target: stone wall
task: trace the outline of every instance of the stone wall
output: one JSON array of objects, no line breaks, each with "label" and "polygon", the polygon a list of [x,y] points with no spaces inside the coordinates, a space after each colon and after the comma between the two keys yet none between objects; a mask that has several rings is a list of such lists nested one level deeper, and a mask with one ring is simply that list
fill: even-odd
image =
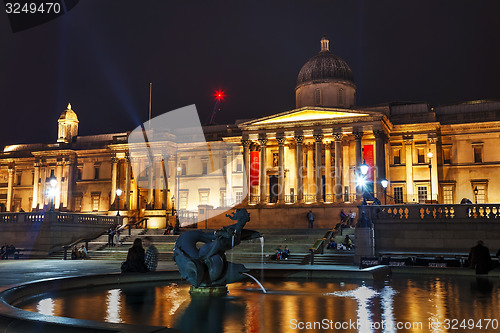
[{"label": "stone wall", "polygon": [[[321,229],[330,229],[340,222],[340,213],[342,209],[348,214],[352,210],[357,212],[357,206],[344,204],[339,206],[323,205],[303,205],[299,206],[295,205],[286,206],[251,206],[245,207],[250,214],[250,221],[247,228],[254,229],[307,229],[308,225],[306,215],[309,210],[313,212],[315,219],[314,224],[314,228]],[[223,226],[234,223],[224,215],[235,211],[236,208],[227,210],[221,209],[205,209],[202,214],[198,215],[199,222],[197,227],[201,229],[207,228],[210,229],[217,229]]]},{"label": "stone wall", "polygon": [[495,254],[500,247],[500,204],[482,204],[478,205],[405,205],[383,206],[366,206],[367,215],[373,220],[375,240],[375,253],[405,251],[410,252],[461,253],[468,253],[471,247],[475,245],[478,240],[483,240],[485,244],[489,248],[491,253]]},{"label": "stone wall", "polygon": [[[77,214],[54,212],[43,212],[39,213],[0,213],[0,242],[2,245],[6,243],[14,245],[16,248],[29,249],[34,253],[43,254],[47,254],[61,249],[63,245],[66,245],[81,238],[90,237],[95,237],[98,233],[106,230],[111,226],[116,225],[119,221],[117,217],[97,215]],[[24,255],[29,256],[28,250]]]}]

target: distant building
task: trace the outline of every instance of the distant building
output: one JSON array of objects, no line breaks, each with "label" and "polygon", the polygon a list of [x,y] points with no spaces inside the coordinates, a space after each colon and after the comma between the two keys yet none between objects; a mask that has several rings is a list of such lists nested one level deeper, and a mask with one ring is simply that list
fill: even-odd
[{"label": "distant building", "polygon": [[[500,178],[495,176],[500,170],[500,101],[475,101],[452,105],[431,107],[425,103],[397,103],[365,107],[355,106],[356,88],[352,71],[344,60],[330,52],[328,39],[322,38],[320,52],[306,63],[299,72],[296,89],[296,109],[261,118],[229,125],[204,126],[207,141],[231,142],[238,145],[238,150],[219,152],[227,155],[226,165],[215,166],[218,172],[207,177],[194,188],[183,188],[182,181],[192,177],[210,174],[209,157],[185,152],[183,147],[165,141],[165,146],[174,149],[167,160],[157,157],[152,168],[164,168],[175,186],[158,185],[155,190],[141,186],[140,178],[153,177],[147,174],[136,177],[132,174],[127,139],[129,132],[78,137],[78,119],[70,104],[61,114],[56,143],[8,145],[0,155],[0,205],[7,211],[16,212],[49,209],[52,204],[56,209],[88,213],[115,214],[119,206],[122,216],[160,216],[150,227],[164,227],[166,219],[174,210],[180,214],[198,214],[200,208],[230,207],[243,200],[243,205],[286,205],[299,206],[309,204],[336,205],[363,200],[360,191],[356,189],[362,163],[371,167],[366,177],[368,198],[376,197],[383,202],[384,196],[381,180],[388,179],[388,203],[421,203],[458,204],[464,197],[478,203],[500,202]],[[121,189],[124,193],[117,198],[116,189]],[[55,189],[49,182],[56,178]],[[162,181],[155,178],[148,182]]]}]

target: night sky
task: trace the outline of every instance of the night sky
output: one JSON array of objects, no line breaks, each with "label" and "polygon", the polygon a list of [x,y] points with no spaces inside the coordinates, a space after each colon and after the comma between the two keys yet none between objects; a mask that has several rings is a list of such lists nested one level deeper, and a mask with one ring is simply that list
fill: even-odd
[{"label": "night sky", "polygon": [[224,89],[226,96],[221,112],[216,115],[216,123],[232,123],[237,119],[249,119],[293,109],[295,105],[295,87],[297,75],[305,62],[320,51],[320,37],[327,35],[330,39],[330,50],[345,60],[353,71],[357,89],[357,105],[365,106],[398,101],[425,101],[434,106],[478,99],[500,99],[500,1],[344,1],[288,1],[174,1],[82,0],[68,13],[50,22],[24,31],[13,33],[5,13],[0,12],[0,146],[19,143],[56,142],[57,120],[69,101],[80,119],[79,135],[91,135],[131,130],[148,118],[149,82],[153,83],[152,98],[153,116],[191,104],[196,104],[202,123],[208,122],[214,103],[213,90]]}]

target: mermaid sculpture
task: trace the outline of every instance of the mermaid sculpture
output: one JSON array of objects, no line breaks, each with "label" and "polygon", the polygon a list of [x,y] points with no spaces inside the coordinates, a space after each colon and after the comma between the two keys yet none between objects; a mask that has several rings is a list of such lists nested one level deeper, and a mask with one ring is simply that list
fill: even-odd
[{"label": "mermaid sculpture", "polygon": [[[173,259],[176,263],[183,278],[184,278],[196,288],[201,287],[209,287],[224,286],[230,283],[237,282],[245,277],[241,274],[248,272],[244,265],[228,262],[226,258],[225,251],[231,249],[242,241],[262,237],[259,232],[247,229],[243,229],[245,225],[250,219],[250,215],[246,209],[238,209],[230,215],[225,215],[232,220],[236,220],[238,222],[211,233],[198,230],[194,230],[185,232],[180,235],[175,244],[173,252]],[[198,249],[196,245],[198,242],[206,243]]]}]

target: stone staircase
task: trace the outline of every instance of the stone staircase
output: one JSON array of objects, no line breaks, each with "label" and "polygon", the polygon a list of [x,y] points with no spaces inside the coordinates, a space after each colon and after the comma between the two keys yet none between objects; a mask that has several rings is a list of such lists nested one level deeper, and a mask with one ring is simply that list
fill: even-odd
[{"label": "stone staircase", "polygon": [[[328,229],[265,229],[261,231],[264,237],[263,243],[258,239],[243,241],[232,250],[227,251],[226,256],[229,261],[241,263],[266,263],[289,264],[310,264],[310,249],[316,240],[323,237]],[[94,260],[112,260],[125,261],[128,250],[132,245],[135,238],[153,237],[153,241],[159,252],[159,261],[172,261],[173,248],[178,237],[177,235],[163,235],[165,229],[132,229],[130,237],[127,229],[120,238],[120,245],[113,247],[107,247],[107,235],[104,235],[89,243],[88,258]],[[352,265],[354,256],[354,250],[347,251],[331,250],[325,247],[324,254],[314,254],[314,265]],[[279,245],[283,247],[288,246],[291,251],[291,256],[286,260],[271,260],[270,257]],[[344,229],[342,237],[340,233],[334,237],[336,242],[342,242],[346,234],[352,235],[351,238],[354,242],[354,229]],[[64,252],[60,251],[51,255],[50,259],[63,259]]]}]

